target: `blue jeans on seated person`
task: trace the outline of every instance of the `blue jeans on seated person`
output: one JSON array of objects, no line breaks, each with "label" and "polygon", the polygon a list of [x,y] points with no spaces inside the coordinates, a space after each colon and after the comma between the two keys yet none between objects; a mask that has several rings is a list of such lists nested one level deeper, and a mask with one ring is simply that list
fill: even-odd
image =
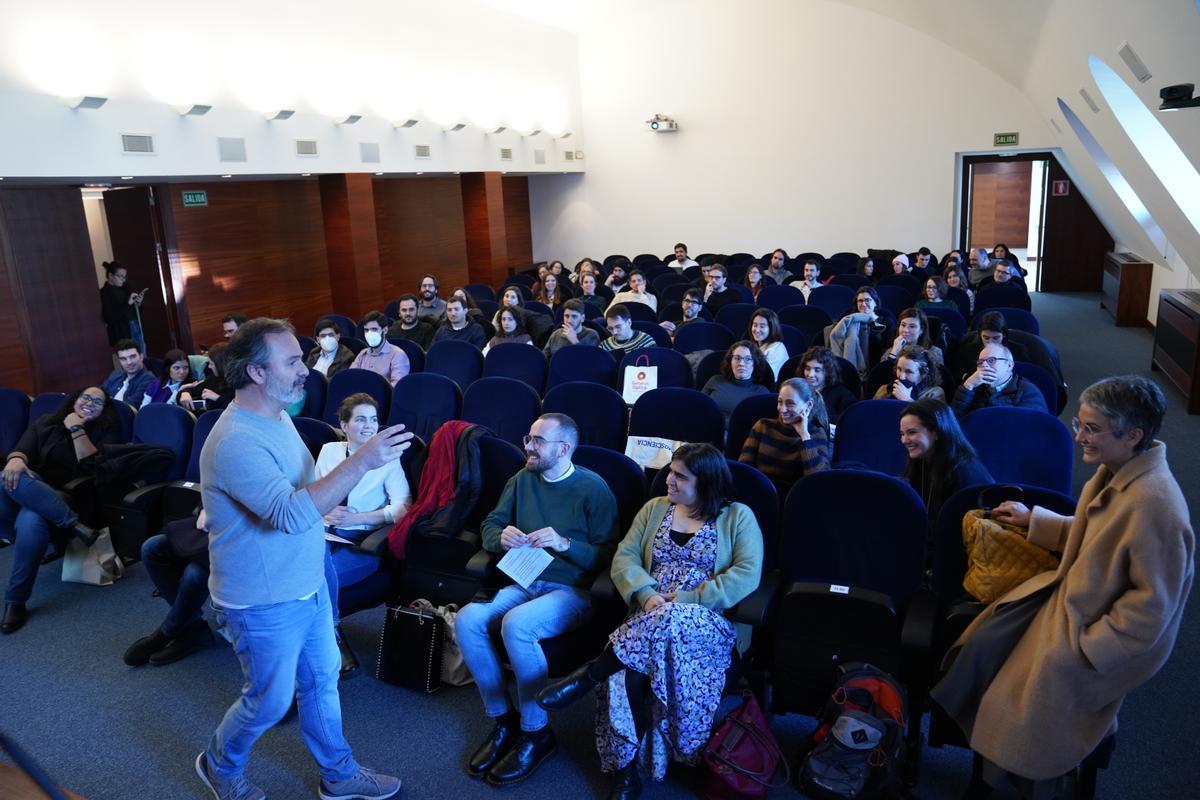
[{"label": "blue jeans on seated person", "polygon": [[[340,624],[340,611],[338,602],[339,592],[342,585],[353,585],[375,573],[379,567],[380,557],[361,552],[347,545],[327,541],[326,555],[324,564],[326,581],[330,595],[334,624]],[[360,541],[372,531],[355,530],[350,532],[335,528],[334,534],[353,541]]]},{"label": "blue jeans on seated person", "polygon": [[516,678],[522,730],[529,732],[540,730],[548,724],[548,715],[536,702],[536,695],[546,684],[548,667],[540,641],[578,628],[589,620],[593,611],[589,592],[583,588],[535,580],[527,590],[516,584],[502,588],[490,603],[473,602],[461,609],[456,618],[455,632],[465,661],[479,688],[487,715],[494,718],[508,713],[512,708],[499,657],[491,638],[493,632],[499,632]]},{"label": "blue jeans on seated person", "polygon": [[159,630],[169,638],[174,639],[191,625],[201,619],[203,606],[208,597],[207,585],[209,573],[206,561],[195,561],[182,558],[176,554],[165,534],[160,534],[151,537],[144,542],[141,551],[141,558],[148,574],[162,598],[171,606]]},{"label": "blue jeans on seated person", "polygon": [[23,473],[12,491],[0,485],[0,517],[13,521],[15,537],[12,569],[5,593],[5,602],[23,604],[30,598],[40,565],[55,530],[73,526],[79,517],[58,492],[38,478]]},{"label": "blue jeans on seated person", "polygon": [[284,717],[296,696],[302,736],[319,767],[321,777],[330,782],[348,779],[358,773],[358,765],[343,735],[338,683],[341,658],[334,635],[327,587],[323,586],[308,599],[230,610],[214,603],[219,624],[228,630],[246,680],[240,698],[231,706],[217,728],[205,753],[211,770],[224,779],[234,779],[243,773],[252,747],[260,736]]}]

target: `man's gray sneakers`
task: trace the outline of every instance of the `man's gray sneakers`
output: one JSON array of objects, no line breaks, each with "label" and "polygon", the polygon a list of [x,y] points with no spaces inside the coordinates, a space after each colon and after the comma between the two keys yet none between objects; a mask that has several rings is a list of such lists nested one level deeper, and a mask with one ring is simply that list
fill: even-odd
[{"label": "man's gray sneakers", "polygon": [[218,800],[266,800],[266,795],[263,791],[249,783],[244,777],[240,776],[231,780],[224,779],[210,771],[206,753],[202,751],[197,757],[195,764],[195,771],[205,785]]},{"label": "man's gray sneakers", "polygon": [[360,767],[357,774],[345,780],[331,782],[321,779],[319,796],[323,800],[384,800],[395,796],[400,792],[401,782],[399,778],[378,773],[366,768]]}]

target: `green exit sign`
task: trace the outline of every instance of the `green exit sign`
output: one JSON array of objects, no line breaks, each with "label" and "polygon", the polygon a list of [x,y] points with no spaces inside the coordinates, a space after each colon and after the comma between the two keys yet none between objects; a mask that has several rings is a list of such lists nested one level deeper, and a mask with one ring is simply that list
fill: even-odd
[{"label": "green exit sign", "polygon": [[1008,132],[1004,133],[994,133],[994,146],[1014,146],[1018,145],[1019,139],[1019,134],[1016,132]]},{"label": "green exit sign", "polygon": [[208,205],[207,194],[205,190],[182,191],[182,201],[184,207],[204,207]]}]

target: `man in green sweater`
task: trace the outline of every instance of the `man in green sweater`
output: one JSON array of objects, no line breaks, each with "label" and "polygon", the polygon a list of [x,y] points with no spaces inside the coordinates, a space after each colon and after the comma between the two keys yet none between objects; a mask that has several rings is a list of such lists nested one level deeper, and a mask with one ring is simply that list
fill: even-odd
[{"label": "man in green sweater", "polygon": [[[526,589],[516,583],[501,589],[490,602],[474,602],[460,610],[456,620],[456,635],[466,663],[479,688],[487,715],[495,720],[494,728],[469,761],[467,773],[498,786],[522,781],[555,751],[556,743],[545,712],[536,702],[536,696],[547,681],[547,663],[539,641],[576,629],[588,620],[592,613],[589,587],[600,570],[608,570],[619,536],[616,499],[600,476],[571,462],[580,435],[574,421],[566,415],[550,413],[537,418],[525,439],[526,466],[509,480],[498,503],[482,524],[483,545],[488,551],[498,553],[521,547],[543,548],[553,559]],[[498,630],[517,681],[518,709],[514,709],[491,635]]]}]

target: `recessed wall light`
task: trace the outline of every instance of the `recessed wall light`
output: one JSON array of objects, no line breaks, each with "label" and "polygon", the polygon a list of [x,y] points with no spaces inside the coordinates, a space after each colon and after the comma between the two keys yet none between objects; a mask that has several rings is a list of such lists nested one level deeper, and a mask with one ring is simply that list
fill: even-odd
[{"label": "recessed wall light", "polygon": [[381,171],[379,172],[375,172],[375,175],[378,176],[383,176],[384,174],[385,173]]},{"label": "recessed wall light", "polygon": [[310,177],[311,175],[311,173],[307,173],[307,172],[301,174],[301,177]]},{"label": "recessed wall light", "polygon": [[224,174],[220,176],[221,178],[226,179],[230,178],[233,176],[230,174]]},{"label": "recessed wall light", "polygon": [[122,181],[123,180],[133,180],[135,176],[121,176]]}]

